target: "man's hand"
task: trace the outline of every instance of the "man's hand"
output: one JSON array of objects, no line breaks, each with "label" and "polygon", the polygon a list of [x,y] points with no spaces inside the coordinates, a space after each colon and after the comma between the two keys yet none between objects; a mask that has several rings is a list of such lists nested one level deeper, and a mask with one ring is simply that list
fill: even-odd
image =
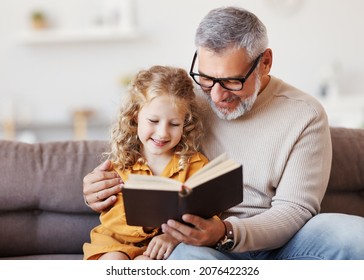
[{"label": "man's hand", "polygon": [[92,172],[85,176],[83,180],[83,191],[85,202],[93,211],[100,212],[108,208],[114,204],[116,200],[116,194],[120,192],[121,188],[122,181],[118,174],[112,169],[111,161],[107,160],[95,168]]},{"label": "man's hand", "polygon": [[204,219],[194,215],[186,214],[181,218],[186,222],[193,225],[194,227],[183,224],[174,220],[170,220],[165,224],[162,225],[162,231],[170,235],[177,240],[184,243],[197,246],[214,246],[225,234],[225,228],[223,223],[220,219],[216,218]]}]

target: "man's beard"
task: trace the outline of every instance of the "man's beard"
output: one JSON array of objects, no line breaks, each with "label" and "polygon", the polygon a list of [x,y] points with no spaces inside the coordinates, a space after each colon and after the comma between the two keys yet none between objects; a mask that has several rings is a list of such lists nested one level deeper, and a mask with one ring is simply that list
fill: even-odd
[{"label": "man's beard", "polygon": [[261,83],[260,77],[257,76],[255,82],[255,86],[254,93],[249,97],[244,100],[240,100],[240,97],[236,96],[231,97],[234,99],[239,99],[240,102],[238,106],[231,112],[229,112],[229,109],[222,108],[218,108],[211,98],[211,95],[207,95],[208,101],[211,107],[214,112],[220,119],[227,120],[233,120],[238,118],[242,116],[251,110],[255,102],[259,92],[260,91]]}]

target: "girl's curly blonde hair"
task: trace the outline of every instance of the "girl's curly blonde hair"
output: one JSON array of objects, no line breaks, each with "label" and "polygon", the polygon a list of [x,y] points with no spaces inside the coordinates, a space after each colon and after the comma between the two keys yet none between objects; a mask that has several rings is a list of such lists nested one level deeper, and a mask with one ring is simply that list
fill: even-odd
[{"label": "girl's curly blonde hair", "polygon": [[182,136],[180,141],[175,148],[175,153],[180,156],[179,166],[181,170],[186,166],[191,156],[198,151],[201,137],[203,132],[202,123],[198,114],[193,83],[186,71],[180,68],[164,66],[154,66],[148,69],[138,72],[135,78],[130,85],[128,95],[120,108],[117,120],[112,127],[110,145],[111,151],[106,154],[116,167],[121,170],[127,169],[134,165],[137,161],[146,162],[141,153],[141,143],[137,135],[137,122],[138,114],[142,107],[156,97],[164,95],[173,97],[174,105],[185,113],[185,117]]}]

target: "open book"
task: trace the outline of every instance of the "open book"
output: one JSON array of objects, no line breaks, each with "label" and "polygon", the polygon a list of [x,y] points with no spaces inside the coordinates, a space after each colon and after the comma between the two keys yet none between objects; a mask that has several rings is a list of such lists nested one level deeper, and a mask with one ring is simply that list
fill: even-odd
[{"label": "open book", "polygon": [[153,176],[130,174],[122,191],[123,194],[127,225],[157,227],[171,219],[182,221],[181,216],[186,213],[197,215],[204,218],[209,218],[222,212],[242,202],[243,198],[243,182],[242,165],[237,163],[232,160],[227,158],[226,154],[222,154],[207,164],[183,183],[176,180],[159,176]]}]

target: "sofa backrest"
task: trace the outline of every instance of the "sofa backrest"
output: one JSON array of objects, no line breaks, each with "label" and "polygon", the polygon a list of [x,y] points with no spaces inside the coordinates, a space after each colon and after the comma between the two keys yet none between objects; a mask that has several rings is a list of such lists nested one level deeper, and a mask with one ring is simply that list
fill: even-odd
[{"label": "sofa backrest", "polygon": [[98,222],[99,214],[92,211],[84,204],[82,190],[82,178],[101,163],[101,155],[105,150],[105,142],[99,141],[77,141],[30,144],[8,141],[0,141],[0,257],[51,254],[82,254],[82,246],[84,242],[89,240],[89,232]]}]

